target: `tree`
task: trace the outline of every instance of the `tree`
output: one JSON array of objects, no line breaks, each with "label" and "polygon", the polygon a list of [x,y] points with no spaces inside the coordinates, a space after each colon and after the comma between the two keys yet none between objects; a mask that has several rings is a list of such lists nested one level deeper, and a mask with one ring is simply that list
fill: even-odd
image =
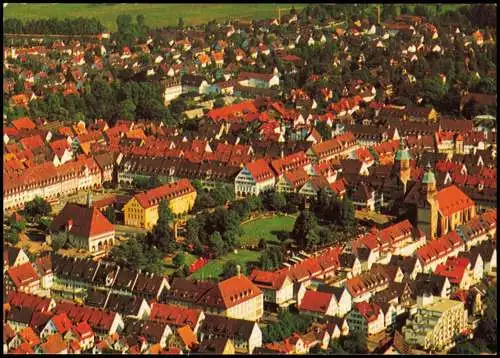
[{"label": "tree", "polygon": [[225,103],[223,99],[223,98],[220,97],[218,98],[214,101],[214,108],[219,108],[224,107]]},{"label": "tree", "polygon": [[133,100],[132,99],[128,99],[121,102],[120,103],[120,118],[125,119],[133,121],[135,120],[136,111],[137,107]]},{"label": "tree", "polygon": [[[238,272],[237,269],[238,264],[235,260],[230,260],[225,263],[223,267],[222,274],[221,274],[223,279],[227,279],[236,276]],[[246,273],[245,267],[240,266],[241,274],[245,275]]]},{"label": "tree", "polygon": [[66,247],[69,241],[68,238],[68,233],[66,232],[60,232],[52,235],[51,236],[51,245],[52,249],[56,252],[60,249]]},{"label": "tree", "polygon": [[171,210],[169,206],[169,203],[167,199],[163,199],[165,200],[162,200],[159,206],[158,211],[159,216],[158,223],[166,224],[170,223],[173,219],[174,217]]},{"label": "tree", "polygon": [[180,252],[174,257],[172,262],[176,267],[180,267],[186,264],[186,257],[184,253],[182,252]]},{"label": "tree", "polygon": [[357,334],[353,335],[351,334],[344,340],[342,345],[345,351],[351,354],[362,354],[367,353],[367,347],[366,336],[362,334]]},{"label": "tree", "polygon": [[14,245],[17,245],[20,241],[19,234],[15,232],[4,232],[5,236],[4,240]]},{"label": "tree", "polygon": [[36,222],[41,218],[39,217],[47,216],[51,213],[52,209],[51,205],[44,199],[42,197],[36,196],[32,201],[26,203],[24,211],[25,214]]},{"label": "tree", "polygon": [[280,212],[285,209],[285,208],[287,204],[286,198],[284,194],[280,192],[273,192],[271,201],[271,205],[273,209]]},{"label": "tree", "polygon": [[225,248],[224,242],[222,239],[221,234],[217,231],[216,231],[210,236],[209,241],[210,247],[213,252],[214,252],[216,256],[221,256],[225,254],[226,253]]},{"label": "tree", "polygon": [[[294,240],[299,247],[304,248],[307,246],[307,237],[309,233],[317,228],[317,223],[316,219],[309,210],[303,210],[299,215],[295,222],[293,230],[291,235]],[[310,236],[310,239],[315,239],[314,236]]]},{"label": "tree", "polygon": [[13,222],[10,224],[13,231],[18,234],[24,232],[26,225],[26,223],[23,219],[22,221],[14,222]]},{"label": "tree", "polygon": [[324,140],[328,140],[332,138],[332,129],[328,125],[326,122],[321,121],[317,123],[315,127],[318,132],[319,132],[321,136]]},{"label": "tree", "polygon": [[347,232],[351,233],[354,231],[355,227],[356,220],[355,217],[355,209],[352,201],[345,196],[344,197],[342,201],[341,214],[341,225],[345,228]]},{"label": "tree", "polygon": [[109,206],[109,208],[108,206],[104,212],[104,216],[108,219],[110,223],[115,224],[116,224],[116,215],[115,210],[113,207]]}]

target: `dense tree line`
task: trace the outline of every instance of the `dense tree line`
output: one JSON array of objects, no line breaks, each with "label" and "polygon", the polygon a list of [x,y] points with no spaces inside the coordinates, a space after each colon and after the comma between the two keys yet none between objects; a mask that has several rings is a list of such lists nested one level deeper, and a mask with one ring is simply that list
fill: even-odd
[{"label": "dense tree line", "polygon": [[83,120],[87,122],[94,119],[102,118],[112,125],[119,119],[133,120],[144,119],[172,124],[175,120],[170,111],[164,107],[160,84],[155,82],[142,82],[130,81],[110,83],[99,76],[84,85],[83,95],[72,94],[65,96],[61,92],[47,94],[46,98],[30,101],[28,114],[32,117],[41,117],[64,121],[78,121]]},{"label": "dense tree line", "polygon": [[304,333],[310,325],[312,321],[312,318],[308,316],[300,315],[288,312],[281,312],[278,317],[279,322],[266,326],[262,331],[262,339],[263,343],[267,343],[281,341],[286,338],[290,337],[294,332],[300,333]]},{"label": "dense tree line", "polygon": [[54,18],[30,20],[23,22],[19,19],[11,18],[4,20],[3,24],[4,28],[4,33],[25,34],[38,34],[73,35],[95,35],[104,32],[106,29],[98,19],[94,18],[89,18],[77,17],[79,18],[65,19],[60,19]]}]

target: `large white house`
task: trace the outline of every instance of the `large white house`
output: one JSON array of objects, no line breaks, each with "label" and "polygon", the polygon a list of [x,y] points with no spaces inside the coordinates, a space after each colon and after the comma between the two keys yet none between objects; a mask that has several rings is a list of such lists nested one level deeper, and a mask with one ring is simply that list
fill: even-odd
[{"label": "large white house", "polygon": [[260,159],[246,165],[235,178],[235,191],[236,197],[243,197],[251,195],[258,195],[262,192],[273,190],[276,182],[276,178],[272,169],[264,159]]}]

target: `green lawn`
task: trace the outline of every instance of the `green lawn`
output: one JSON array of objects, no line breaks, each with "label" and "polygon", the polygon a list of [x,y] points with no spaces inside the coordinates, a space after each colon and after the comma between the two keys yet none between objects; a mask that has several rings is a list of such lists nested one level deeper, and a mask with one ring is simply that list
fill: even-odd
[{"label": "green lawn", "polygon": [[121,14],[128,14],[134,17],[139,14],[143,14],[149,27],[153,28],[166,26],[177,25],[179,17],[183,18],[185,25],[205,23],[214,20],[222,21],[229,20],[258,20],[278,16],[278,7],[282,9],[281,14],[287,14],[293,5],[298,11],[307,5],[303,4],[276,4],[268,3],[246,4],[127,4],[53,4],[49,3],[43,4],[39,3],[33,4],[19,4],[9,3],[4,10],[4,20],[8,18],[17,18],[25,20],[54,17],[58,18],[93,17],[98,18],[109,31],[116,31],[116,17]]},{"label": "green lawn", "polygon": [[222,272],[223,267],[224,263],[228,261],[233,260],[240,264],[241,266],[245,266],[249,262],[254,261],[258,261],[260,257],[261,253],[257,251],[252,251],[242,249],[244,250],[238,250],[238,253],[236,254],[232,252],[222,257],[212,260],[205,266],[190,276],[190,278],[195,279],[202,279],[217,278]]},{"label": "green lawn", "polygon": [[278,241],[275,232],[282,231],[292,231],[296,218],[289,216],[274,216],[276,217],[260,219],[242,225],[244,233],[240,240],[242,245],[257,245],[261,238],[263,238],[267,241]]}]

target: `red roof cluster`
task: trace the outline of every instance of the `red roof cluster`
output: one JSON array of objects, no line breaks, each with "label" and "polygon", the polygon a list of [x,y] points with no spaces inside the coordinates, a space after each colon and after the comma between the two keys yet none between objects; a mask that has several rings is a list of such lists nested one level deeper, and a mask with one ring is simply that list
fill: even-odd
[{"label": "red roof cluster", "polygon": [[449,257],[445,264],[439,264],[436,268],[434,273],[439,276],[447,277],[452,284],[460,284],[466,271],[470,264],[469,258],[463,257],[459,257],[453,258]]},{"label": "red roof cluster", "polygon": [[422,262],[427,263],[434,261],[459,249],[465,245],[456,231],[452,231],[437,239],[429,242],[425,245],[417,250],[416,255]]},{"label": "red roof cluster", "polygon": [[35,295],[17,291],[13,291],[8,294],[7,301],[11,306],[18,307],[25,307],[41,312],[45,312],[49,311],[51,302],[51,298],[46,298]]},{"label": "red roof cluster", "polygon": [[151,304],[151,313],[149,317],[149,320],[155,321],[172,325],[178,327],[184,326],[188,326],[194,330],[200,318],[202,311],[198,309],[190,308],[168,304],[161,304],[155,302]]}]

